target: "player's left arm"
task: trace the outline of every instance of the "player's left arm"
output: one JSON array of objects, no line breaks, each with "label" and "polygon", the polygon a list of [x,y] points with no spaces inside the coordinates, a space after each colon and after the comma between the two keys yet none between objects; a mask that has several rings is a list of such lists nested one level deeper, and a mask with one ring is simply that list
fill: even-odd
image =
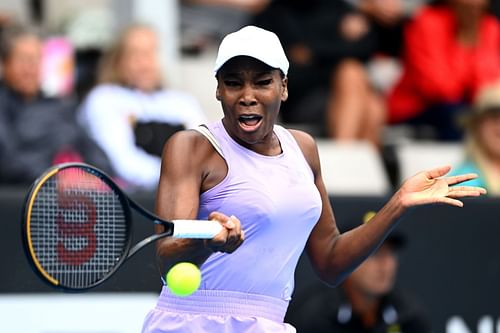
[{"label": "player's left arm", "polygon": [[321,196],[323,208],[319,219],[312,231],[307,242],[306,249],[314,268],[322,280],[329,284],[337,285],[368,256],[374,251],[398,223],[400,217],[407,208],[418,205],[433,203],[442,203],[461,207],[462,203],[459,198],[467,196],[478,196],[485,193],[484,189],[467,186],[451,186],[476,177],[476,175],[471,174],[447,177],[442,177],[449,171],[450,167],[442,167],[427,171],[421,172],[407,180],[402,186],[389,200],[368,223],[341,234],[337,228],[334,215],[326,189],[322,179],[319,155],[314,139],[309,135],[300,131],[291,131],[302,150],[314,174],[316,186]]},{"label": "player's left arm", "polygon": [[291,130],[313,172],[316,186],[321,196],[322,202],[322,212],[318,221],[311,233],[306,246],[306,250],[314,269],[322,280],[331,285],[337,285],[360,263],[370,254],[383,239],[395,222],[389,223],[389,221],[396,221],[402,210],[395,206],[381,211],[376,218],[376,227],[371,230],[364,230],[366,226],[361,226],[348,232],[341,234],[337,227],[333,210],[322,177],[319,153],[314,139],[307,133]]}]

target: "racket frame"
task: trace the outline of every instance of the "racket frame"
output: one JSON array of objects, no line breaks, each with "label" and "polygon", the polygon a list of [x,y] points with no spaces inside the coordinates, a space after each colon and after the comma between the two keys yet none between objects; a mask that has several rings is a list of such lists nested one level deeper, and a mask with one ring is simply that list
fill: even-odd
[{"label": "racket frame", "polygon": [[[43,281],[54,287],[70,292],[79,292],[94,288],[109,279],[120,267],[124,262],[135,254],[141,249],[151,243],[159,239],[173,234],[174,224],[171,222],[165,221],[150,213],[145,209],[126,195],[112,179],[104,172],[94,167],[84,163],[75,163],[71,162],[57,165],[52,167],[34,181],[30,188],[25,200],[22,213],[22,233],[23,247],[31,268]],[[53,176],[62,170],[75,167],[81,168],[104,181],[114,192],[117,196],[122,206],[126,225],[125,242],[122,253],[113,267],[104,276],[93,283],[87,286],[79,288],[64,286],[56,279],[51,276],[42,266],[34,250],[31,240],[31,234],[30,229],[32,208],[37,194],[43,185]],[[162,225],[166,231],[161,233],[152,235],[140,241],[132,247],[132,235],[133,229],[131,206],[144,217],[153,221],[153,223]]]}]

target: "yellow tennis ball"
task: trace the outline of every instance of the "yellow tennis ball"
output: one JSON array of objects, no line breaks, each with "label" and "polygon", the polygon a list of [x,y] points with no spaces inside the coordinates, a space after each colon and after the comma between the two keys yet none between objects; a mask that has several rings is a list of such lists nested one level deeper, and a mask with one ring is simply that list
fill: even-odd
[{"label": "yellow tennis ball", "polygon": [[201,273],[197,266],[191,263],[187,262],[180,262],[172,267],[167,273],[166,276],[167,285],[173,294],[180,296],[189,296],[199,288],[201,281]]}]

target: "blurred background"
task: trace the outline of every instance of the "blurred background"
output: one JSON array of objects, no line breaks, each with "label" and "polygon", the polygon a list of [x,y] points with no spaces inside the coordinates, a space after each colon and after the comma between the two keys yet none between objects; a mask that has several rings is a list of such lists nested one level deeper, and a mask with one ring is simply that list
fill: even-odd
[{"label": "blurred background", "polygon": [[[283,103],[279,121],[286,127],[306,130],[317,139],[325,183],[341,230],[362,221],[364,213],[379,209],[387,196],[399,187],[403,180],[421,170],[447,164],[453,166],[451,173],[476,172],[480,177],[473,183],[488,188],[488,197],[466,201],[465,208],[428,207],[412,210],[398,228],[409,241],[399,254],[399,268],[394,286],[408,291],[422,307],[435,332],[463,332],[500,333],[500,264],[496,256],[500,251],[500,201],[500,1],[494,0],[183,0],[1,0],[0,11],[0,211],[4,228],[0,235],[0,260],[4,268],[0,283],[1,330],[11,332],[138,332],[147,311],[154,306],[161,284],[155,265],[153,246],[135,257],[114,277],[94,291],[83,295],[68,295],[50,289],[37,280],[24,257],[19,234],[23,200],[31,183],[47,168],[60,162],[83,161],[107,171],[128,194],[148,208],[153,209],[162,146],[172,133],[222,118],[222,112],[215,98],[216,79],[212,70],[219,42],[226,34],[250,23],[278,33],[291,64],[289,75],[289,100]],[[296,293],[320,283],[303,257],[296,273]],[[134,230],[137,240],[152,232],[153,227],[147,221]]]}]

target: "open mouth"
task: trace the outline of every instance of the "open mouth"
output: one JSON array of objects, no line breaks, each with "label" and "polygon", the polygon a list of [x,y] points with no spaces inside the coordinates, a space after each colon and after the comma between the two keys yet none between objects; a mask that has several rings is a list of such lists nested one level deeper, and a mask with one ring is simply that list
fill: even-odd
[{"label": "open mouth", "polygon": [[241,115],[238,119],[240,123],[244,128],[248,130],[255,129],[261,121],[262,120],[262,116],[258,115]]}]

